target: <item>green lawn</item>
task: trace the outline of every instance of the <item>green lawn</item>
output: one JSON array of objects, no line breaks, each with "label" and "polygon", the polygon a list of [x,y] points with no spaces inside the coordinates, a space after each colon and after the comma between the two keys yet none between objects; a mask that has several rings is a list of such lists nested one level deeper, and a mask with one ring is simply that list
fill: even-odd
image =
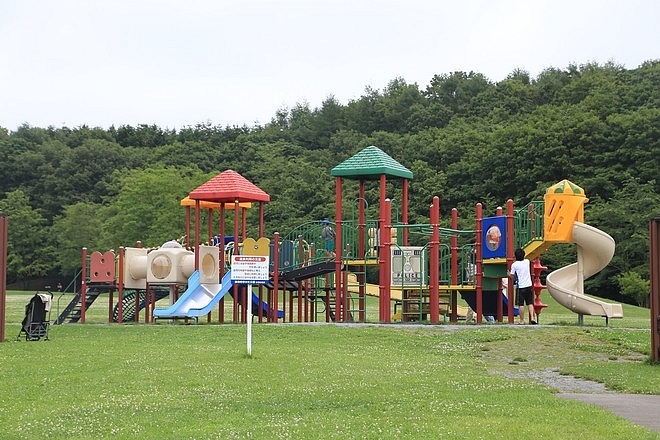
[{"label": "green lawn", "polygon": [[649,310],[625,306],[625,317],[606,329],[602,318],[587,318],[583,327],[577,327],[575,315],[552,304],[548,295],[542,299],[551,306],[542,313],[541,326],[475,325],[265,325],[253,325],[253,357],[246,357],[246,328],[242,325],[183,325],[164,322],[153,325],[107,325],[107,304],[94,304],[89,311],[89,324],[52,326],[49,341],[14,342],[30,293],[9,292],[7,303],[7,342],[0,345],[0,437],[4,439],[63,438],[163,438],[167,439],[294,438],[469,438],[508,439],[512,438],[659,439],[658,434],[630,423],[600,408],[554,397],[556,391],[529,373],[548,371],[574,375],[602,382],[612,389],[629,392],[660,394],[659,366],[650,364]]}]

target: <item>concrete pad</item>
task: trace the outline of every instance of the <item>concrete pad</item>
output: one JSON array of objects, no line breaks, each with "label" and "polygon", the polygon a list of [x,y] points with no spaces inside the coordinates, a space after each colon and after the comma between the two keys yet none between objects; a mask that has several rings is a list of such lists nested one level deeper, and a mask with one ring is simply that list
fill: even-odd
[{"label": "concrete pad", "polygon": [[655,431],[660,433],[660,395],[627,394],[611,393],[598,393],[594,394],[580,393],[557,393],[558,397],[575,400],[603,407],[620,416],[629,420],[634,423]]}]

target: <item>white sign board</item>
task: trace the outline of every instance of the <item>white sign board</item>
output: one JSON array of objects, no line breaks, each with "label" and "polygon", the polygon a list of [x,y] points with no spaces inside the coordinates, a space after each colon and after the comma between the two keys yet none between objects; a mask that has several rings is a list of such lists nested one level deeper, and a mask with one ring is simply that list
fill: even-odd
[{"label": "white sign board", "polygon": [[391,285],[399,287],[419,287],[426,283],[426,265],[424,249],[422,247],[407,246],[403,247],[391,247]]},{"label": "white sign board", "polygon": [[233,255],[231,263],[231,280],[239,284],[255,284],[264,283],[268,281],[270,277],[269,272],[269,256]]}]

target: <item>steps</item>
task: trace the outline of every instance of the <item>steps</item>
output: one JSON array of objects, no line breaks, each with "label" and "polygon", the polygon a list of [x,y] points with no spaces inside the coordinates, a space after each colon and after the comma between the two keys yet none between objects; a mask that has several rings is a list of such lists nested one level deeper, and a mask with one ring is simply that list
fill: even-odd
[{"label": "steps", "polygon": [[[133,321],[135,319],[136,311],[135,304],[136,306],[136,294],[139,295],[138,311],[144,309],[147,303],[147,295],[145,290],[141,290],[137,291],[131,291],[124,293],[122,303],[122,321],[125,322]],[[155,302],[169,295],[169,289],[153,289],[155,296]],[[118,322],[119,314],[119,303],[117,303],[113,310],[113,317],[112,315],[113,322]]]},{"label": "steps", "polygon": [[[78,322],[81,318],[82,310],[81,293],[77,293],[56,320],[54,324],[57,325],[61,324],[65,322],[72,323]],[[99,295],[108,291],[104,286],[89,286],[85,295],[85,309],[87,310],[93,303],[97,299]]]},{"label": "steps", "polygon": [[[65,308],[60,314],[54,323],[56,326],[64,323],[76,323],[80,321],[82,312],[81,293],[77,293]],[[85,310],[88,310],[90,307],[101,294],[109,293],[115,286],[104,285],[94,286],[88,286],[85,296]],[[128,291],[123,296],[123,322],[134,320],[136,311],[135,308],[135,297],[136,291]],[[139,310],[142,310],[146,304],[146,290],[137,291],[139,295]],[[165,289],[154,289],[156,296],[156,301],[165,297],[169,294],[169,290]],[[119,304],[116,304],[113,310],[113,321],[117,323],[118,317]]]},{"label": "steps", "polygon": [[[335,271],[336,267],[334,261],[326,261],[324,262],[312,264],[284,272],[281,274],[281,278],[287,281],[299,281],[330,273]],[[342,265],[342,270],[344,269]]]}]

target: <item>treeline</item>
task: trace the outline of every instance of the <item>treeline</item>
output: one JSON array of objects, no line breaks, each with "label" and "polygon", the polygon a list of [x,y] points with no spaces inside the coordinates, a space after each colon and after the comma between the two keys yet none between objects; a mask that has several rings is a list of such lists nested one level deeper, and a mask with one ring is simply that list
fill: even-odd
[{"label": "treeline", "polygon": [[[549,68],[533,79],[526,71],[514,70],[504,81],[492,82],[479,73],[456,72],[434,76],[425,88],[397,77],[381,90],[367,88],[362,96],[343,105],[330,95],[317,109],[303,103],[277,112],[269,123],[262,126],[225,127],[203,124],[172,130],[152,125],[110,127],[42,128],[24,125],[11,132],[0,127],[0,209],[10,220],[7,275],[10,282],[51,275],[70,276],[80,265],[80,249],[104,250],[133,245],[139,240],[151,247],[184,235],[184,211],[178,202],[196,187],[223,170],[234,169],[272,196],[265,213],[268,232],[286,233],[302,222],[334,216],[334,182],[329,170],[368,145],[375,145],[415,173],[410,186],[412,223],[428,223],[428,207],[434,195],[440,197],[445,220],[451,208],[458,207],[463,224],[472,227],[475,202],[481,202],[488,214],[511,198],[519,208],[534,200],[541,200],[547,187],[565,178],[583,187],[587,194],[586,221],[614,236],[618,246],[610,266],[586,285],[588,293],[643,304],[648,296],[648,221],[660,208],[660,62],[656,59],[630,70],[614,64],[569,65],[566,69]],[[575,260],[575,250],[569,246],[554,246],[543,261],[552,269]],[[367,189],[367,202],[373,211],[377,203],[377,182]],[[347,218],[354,216],[351,182],[346,184]],[[397,183],[391,183],[391,197],[398,198]]]}]

